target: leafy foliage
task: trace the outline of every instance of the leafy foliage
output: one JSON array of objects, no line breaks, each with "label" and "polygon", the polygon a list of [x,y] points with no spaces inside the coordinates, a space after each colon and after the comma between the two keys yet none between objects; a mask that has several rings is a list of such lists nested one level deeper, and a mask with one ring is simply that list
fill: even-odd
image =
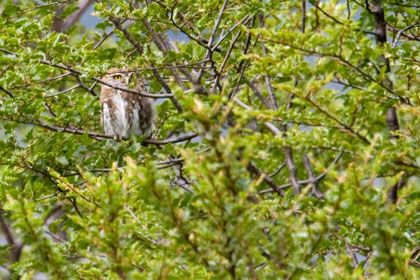
[{"label": "leafy foliage", "polygon": [[[420,212],[420,141],[419,94],[420,10],[416,0],[322,1],[175,1],[96,1],[91,17],[101,21],[91,30],[76,20],[89,7],[90,1],[64,1],[0,1],[0,227],[4,237],[0,249],[3,278],[26,279],[42,274],[53,279],[229,279],[416,279],[419,272]],[[147,83],[150,93],[155,94],[158,117],[152,138],[141,137],[118,141],[102,133],[98,95],[102,76],[109,68],[126,66]]]}]

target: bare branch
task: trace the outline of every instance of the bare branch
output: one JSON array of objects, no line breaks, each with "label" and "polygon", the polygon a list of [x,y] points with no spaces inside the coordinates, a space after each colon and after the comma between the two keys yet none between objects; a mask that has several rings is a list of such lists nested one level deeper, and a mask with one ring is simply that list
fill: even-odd
[{"label": "bare branch", "polygon": [[32,202],[36,202],[46,200],[48,199],[56,196],[60,193],[62,192],[60,191],[58,191],[50,195],[47,195],[47,196],[32,200],[34,201]]},{"label": "bare branch", "polygon": [[248,16],[243,17],[240,21],[230,28],[229,29],[225,35],[221,37],[218,41],[211,49],[212,52],[214,52],[218,47],[232,32],[234,30],[242,23],[247,24],[247,23],[251,18]]},{"label": "bare branch", "polygon": [[[408,34],[404,32],[403,33],[402,31],[401,36],[411,40],[418,41],[420,41],[420,37],[415,36],[411,34]],[[401,30],[387,23],[386,29],[395,33],[395,32],[397,33]]]},{"label": "bare branch", "polygon": [[16,242],[10,229],[3,217],[4,210],[0,207],[0,228],[3,232],[5,236],[7,243],[10,245],[11,249],[10,263],[14,263],[18,261],[20,257],[23,246],[23,243],[19,244]]},{"label": "bare branch", "polygon": [[[138,91],[127,88],[118,87],[108,83],[98,78],[94,77],[93,76],[92,80],[108,86],[112,88],[120,90],[126,92],[136,94],[142,96],[156,99],[161,98],[169,98],[173,96],[172,94],[152,94],[145,92]],[[44,59],[39,62],[46,65],[49,65],[60,69],[64,69],[78,75],[83,75],[83,72],[79,70],[73,68],[62,64],[56,64]],[[86,85],[86,89],[90,89],[87,87]]]},{"label": "bare branch", "polygon": [[231,42],[230,46],[227,52],[221,65],[219,70],[217,72],[217,76],[213,84],[213,86],[211,92],[215,92],[216,87],[220,87],[219,82],[225,66],[226,66],[227,60],[228,60],[230,56],[234,46],[236,42],[240,36],[242,32],[240,30]]},{"label": "bare branch", "polygon": [[84,0],[80,2],[79,3],[79,9],[69,16],[67,18],[64,23],[62,27],[63,32],[65,32],[77,22],[80,18],[87,10],[89,7],[93,2],[92,0]]},{"label": "bare branch", "polygon": [[[98,78],[94,77],[93,76],[92,80],[110,87],[116,89],[126,92],[136,94],[145,97],[153,98],[154,99],[165,98],[169,98],[173,97],[173,94],[151,94],[146,92],[133,90],[134,89],[124,88],[119,87],[108,83]],[[45,59],[39,61],[40,63],[51,66],[57,68],[69,71],[77,77],[84,74],[82,71],[78,70],[66,65],[53,63],[52,62]],[[78,81],[80,84],[82,88],[83,88],[92,94],[96,96],[92,89],[83,84],[83,83],[80,78]],[[1,51],[18,56],[18,54],[9,51],[4,49],[0,49],[0,51]]]},{"label": "bare branch", "polygon": [[[297,178],[297,169],[295,164],[294,161],[291,147],[285,147],[284,152],[285,150],[286,164],[289,170],[290,176],[291,184],[293,187],[295,195],[296,194],[300,193],[300,184]],[[264,125],[275,135],[282,135],[283,133],[276,127],[272,124],[268,122],[265,122]],[[239,104],[242,107],[246,109],[251,109],[249,106],[241,102],[238,98],[234,98],[235,102]]]},{"label": "bare branch", "polygon": [[14,99],[14,97],[12,93],[1,86],[0,85],[0,90],[7,94],[10,98]]},{"label": "bare branch", "polygon": [[305,33],[306,19],[306,0],[302,0],[301,2],[302,14],[302,28],[301,26],[302,33]]},{"label": "bare branch", "polygon": [[212,53],[211,52],[210,50],[213,48],[211,48],[218,28],[221,21],[222,16],[226,8],[228,1],[229,0],[225,0],[221,9],[210,36],[208,43],[208,53]]},{"label": "bare branch", "polygon": [[122,23],[121,19],[113,17],[109,17],[108,19],[113,23],[115,27],[123,33],[126,38],[136,49],[141,55],[143,52],[143,48],[138,41],[134,39],[130,33],[122,26],[123,22]]},{"label": "bare branch", "polygon": [[[311,1],[311,4],[316,8],[323,14],[334,21],[336,23],[343,25],[343,23],[323,10],[320,6],[315,3],[315,1]],[[303,4],[303,3],[307,1],[302,0],[302,9],[305,11],[306,9],[306,5]],[[303,32],[303,34],[305,30],[303,26],[302,28]]]},{"label": "bare branch", "polygon": [[81,85],[80,84],[76,84],[76,85],[62,91],[58,92],[57,93],[45,96],[47,98],[57,96],[64,93],[71,91],[79,87],[81,87]]},{"label": "bare branch", "polygon": [[52,117],[56,117],[57,116],[56,114],[48,104],[47,102],[43,102],[43,104],[44,106]]},{"label": "bare branch", "polygon": [[[229,0],[225,0],[217,18],[214,26],[210,35],[210,37],[207,46],[207,50],[205,56],[206,60],[209,60],[212,66],[212,68],[215,68],[215,64],[213,60],[212,59],[212,55],[213,51],[211,50],[214,39],[216,35],[217,30],[221,21],[222,16],[226,8],[228,1]],[[204,72],[201,68],[197,76],[197,80],[200,81]],[[216,68],[214,72],[217,72]]]},{"label": "bare branch", "polygon": [[[173,95],[172,91],[169,86],[165,81],[160,75],[157,70],[153,69],[152,72],[155,77],[158,81],[163,87],[167,93]],[[182,107],[175,98],[174,96],[173,96],[171,97],[170,98],[171,102],[172,102],[177,110],[181,113],[183,112],[183,108]],[[152,66],[154,67],[153,63]]]},{"label": "bare branch", "polygon": [[37,81],[39,83],[49,82],[49,81],[63,78],[67,76],[72,75],[72,73],[71,72],[67,72],[53,77],[47,78],[43,80]]},{"label": "bare branch", "polygon": [[0,48],[0,52],[1,51],[5,53],[10,55],[14,55],[17,56],[17,54],[13,52],[3,48]]},{"label": "bare branch", "polygon": [[93,50],[95,50],[100,46],[101,46],[103,42],[113,34],[116,28],[114,27],[111,31],[107,33],[94,45]]},{"label": "bare branch", "polygon": [[303,160],[304,164],[309,176],[309,180],[311,180],[312,189],[312,193],[316,198],[321,199],[323,198],[323,195],[319,190],[318,184],[314,175],[314,173],[311,166],[310,161],[305,152],[303,155]]},{"label": "bare branch", "polygon": [[414,23],[416,24],[412,24],[398,31],[397,35],[392,45],[392,48],[395,48],[398,43],[399,39],[401,35],[402,34],[406,31],[413,28],[420,26],[420,23]]},{"label": "bare branch", "polygon": [[286,164],[289,170],[290,175],[290,179],[293,190],[295,194],[299,194],[300,192],[300,184],[297,178],[297,169],[293,159],[292,148],[290,147],[286,147],[285,150]]},{"label": "bare branch", "polygon": [[[339,153],[331,164],[322,174],[315,178],[315,182],[319,182],[320,181],[328,174],[331,169],[341,157],[341,156],[343,152],[341,149]],[[313,180],[309,179],[305,180],[304,180],[297,182],[300,184],[307,184],[313,182]],[[259,191],[259,194],[262,194],[272,192],[272,189],[267,189]],[[291,183],[287,183],[289,184],[285,184],[278,187],[282,189],[289,187],[293,185]]]},{"label": "bare branch", "polygon": [[273,105],[266,99],[255,85],[253,82],[248,82],[248,86],[251,88],[254,93],[258,98],[264,105],[267,109],[273,109]]},{"label": "bare branch", "polygon": [[[190,81],[195,87],[194,91],[197,93],[202,93],[207,94],[208,90],[201,85],[200,81],[194,79],[190,73],[184,67],[169,67],[175,78],[178,84],[186,91],[187,88],[180,77],[176,69],[177,68],[180,72],[184,74],[188,81]],[[151,35],[153,40],[158,48],[166,55],[169,51],[169,50],[174,49],[168,41],[166,36],[155,32],[153,28],[148,21],[144,20],[143,22],[146,27]],[[206,68],[201,66],[200,70],[204,70]],[[164,84],[160,81],[163,86],[170,88]],[[208,60],[201,61],[205,64]],[[154,74],[156,78],[156,74],[154,73]],[[174,50],[179,52],[176,49]],[[176,106],[178,105],[173,104]]]},{"label": "bare branch", "polygon": [[277,193],[278,195],[283,196],[285,195],[284,191],[275,183],[273,179],[259,169],[251,162],[250,162],[247,167],[247,168],[250,173],[254,174],[259,177],[262,177],[264,181],[265,182],[270,186],[272,191]]},{"label": "bare branch", "polygon": [[284,161],[276,171],[269,175],[269,177],[273,177],[280,173],[282,169],[286,166],[286,161]]},{"label": "bare branch", "polygon": [[[268,72],[265,76],[265,79],[269,95],[270,101],[272,105],[271,108],[275,110],[279,109],[278,108],[277,102],[274,94],[274,90],[271,83],[271,78]],[[302,21],[303,27],[303,31],[305,27],[306,13],[305,15],[306,0],[302,0],[303,16]],[[264,15],[260,13],[259,18],[259,23],[261,28],[265,27],[264,26]],[[264,43],[262,42],[261,41],[261,45],[263,52],[264,56],[267,56],[267,49]]]},{"label": "bare branch", "polygon": [[156,99],[163,98],[170,98],[175,96],[172,94],[151,94],[146,92],[133,90],[128,88],[122,88],[108,83],[100,79],[93,77],[92,79],[100,83],[108,86],[112,88],[127,92],[139,95],[145,97],[147,97]]},{"label": "bare branch", "polygon": [[3,232],[5,235],[7,243],[11,246],[13,246],[15,245],[15,241],[13,237],[13,235],[9,228],[9,227],[3,217],[4,210],[2,209],[0,209],[0,227]]},{"label": "bare branch", "polygon": [[[1,119],[14,122],[39,126],[48,129],[52,131],[80,135],[86,135],[97,140],[106,139],[114,139],[114,136],[110,135],[92,132],[79,129],[74,129],[63,127],[59,127],[46,124],[41,121],[36,123],[32,122],[28,122],[10,119],[5,118],[1,118]],[[142,144],[146,145],[150,144],[155,145],[163,145],[171,143],[176,143],[186,141],[194,138],[198,136],[197,134],[189,134],[181,136],[175,138],[171,138],[163,140],[145,139],[143,140]]]}]

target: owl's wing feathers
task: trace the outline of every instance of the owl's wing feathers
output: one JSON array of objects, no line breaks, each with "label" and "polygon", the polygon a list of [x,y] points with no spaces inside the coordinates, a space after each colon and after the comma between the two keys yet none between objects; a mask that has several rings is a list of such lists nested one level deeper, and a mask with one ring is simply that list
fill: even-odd
[{"label": "owl's wing feathers", "polygon": [[[154,100],[152,99],[131,94],[137,101],[138,106],[135,106],[136,111],[137,110],[139,118],[139,125],[140,129],[144,135],[150,135],[150,134],[154,127],[154,123],[156,116],[154,105]],[[147,91],[144,85],[142,80],[138,80],[137,83],[136,90],[141,92],[145,92]]]},{"label": "owl's wing feathers", "polygon": [[150,135],[150,134],[154,127],[154,123],[156,116],[155,108],[154,107],[153,100],[149,98],[144,97],[140,97],[140,107],[136,106],[136,110],[138,107],[140,119],[140,124],[139,124],[141,129],[145,135]]}]

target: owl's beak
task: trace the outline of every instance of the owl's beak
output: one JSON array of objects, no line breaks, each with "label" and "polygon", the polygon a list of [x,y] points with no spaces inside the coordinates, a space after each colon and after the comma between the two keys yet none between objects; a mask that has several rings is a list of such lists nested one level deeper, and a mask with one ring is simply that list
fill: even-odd
[{"label": "owl's beak", "polygon": [[125,77],[125,82],[127,86],[129,85],[130,81],[130,77]]}]

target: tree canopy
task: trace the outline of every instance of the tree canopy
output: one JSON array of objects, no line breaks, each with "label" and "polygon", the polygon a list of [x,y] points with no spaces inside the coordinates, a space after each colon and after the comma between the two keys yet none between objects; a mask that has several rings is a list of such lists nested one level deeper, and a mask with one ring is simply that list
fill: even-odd
[{"label": "tree canopy", "polygon": [[[416,0],[248,0],[73,1],[22,1],[0,0],[0,278],[23,279],[206,279],[418,279],[420,264],[420,75],[420,6]],[[110,68],[124,66],[147,84],[148,93],[129,89],[130,93],[154,97],[158,118],[152,136],[119,141],[104,133],[100,121],[99,93],[104,73]],[[99,22],[93,27],[86,25],[86,18]]]}]

